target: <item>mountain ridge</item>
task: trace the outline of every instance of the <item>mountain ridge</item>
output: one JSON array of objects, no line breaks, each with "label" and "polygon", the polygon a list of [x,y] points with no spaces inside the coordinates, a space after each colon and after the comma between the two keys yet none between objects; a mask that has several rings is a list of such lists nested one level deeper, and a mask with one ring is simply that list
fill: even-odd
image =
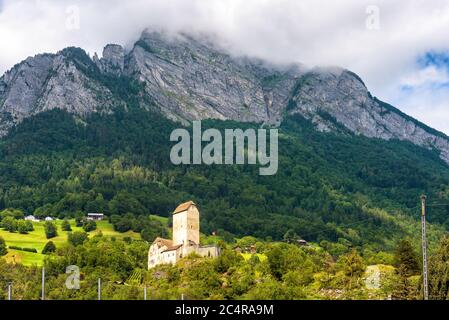
[{"label": "mountain ridge", "polygon": [[168,118],[186,124],[192,120],[215,119],[262,123],[277,126],[289,115],[298,114],[312,121],[318,131],[338,131],[344,128],[350,132],[374,138],[404,140],[429,149],[437,149],[444,162],[449,163],[449,138],[442,133],[429,127],[392,106],[372,96],[361,78],[351,71],[340,68],[321,68],[307,69],[300,65],[292,65],[281,67],[272,66],[261,60],[244,57],[234,57],[206,41],[186,35],[170,37],[163,33],[144,31],[139,39],[128,52],[116,44],[107,44],[100,59],[96,54],[91,58],[80,48],[68,47],[55,54],[41,54],[26,59],[9,70],[0,79],[0,135],[5,135],[12,127],[26,118],[47,110],[59,108],[82,117],[94,112],[109,113],[117,106],[126,107],[135,105],[144,109],[159,111]]}]

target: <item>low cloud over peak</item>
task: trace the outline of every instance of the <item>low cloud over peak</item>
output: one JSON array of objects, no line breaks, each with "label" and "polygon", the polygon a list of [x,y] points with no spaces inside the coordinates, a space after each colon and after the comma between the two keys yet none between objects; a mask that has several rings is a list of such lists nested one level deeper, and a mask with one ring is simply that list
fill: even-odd
[{"label": "low cloud over peak", "polygon": [[[124,1],[118,0],[100,1],[78,0],[0,0],[0,72],[2,73],[28,56],[43,52],[55,52],[67,46],[80,46],[90,53],[101,52],[105,43],[119,43],[129,48],[145,28],[164,29],[173,32],[181,31],[196,34],[212,34],[214,40],[234,54],[254,56],[276,63],[302,63],[310,67],[334,65],[349,69],[360,75],[373,94],[395,104],[404,111],[448,133],[449,129],[449,106],[445,89],[439,89],[434,99],[444,99],[430,103],[426,99],[433,89],[426,86],[422,81],[446,81],[447,71],[438,66],[423,65],[421,60],[429,52],[449,52],[449,3],[443,0],[419,1],[402,1],[398,0],[382,1],[348,0],[339,1],[253,0],[147,0]],[[435,119],[431,114],[435,105],[439,106]],[[411,90],[404,94],[407,85]]]}]

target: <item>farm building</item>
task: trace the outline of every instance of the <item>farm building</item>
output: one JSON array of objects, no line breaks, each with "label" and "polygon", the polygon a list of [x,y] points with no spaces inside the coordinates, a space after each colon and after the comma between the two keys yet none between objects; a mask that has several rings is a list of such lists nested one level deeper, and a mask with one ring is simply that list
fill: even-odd
[{"label": "farm building", "polygon": [[87,220],[95,220],[100,221],[104,219],[104,214],[102,213],[88,213],[87,216]]}]

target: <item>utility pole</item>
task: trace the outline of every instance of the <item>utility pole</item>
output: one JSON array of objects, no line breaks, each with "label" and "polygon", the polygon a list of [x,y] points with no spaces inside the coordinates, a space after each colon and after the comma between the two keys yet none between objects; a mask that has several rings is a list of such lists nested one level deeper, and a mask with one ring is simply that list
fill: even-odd
[{"label": "utility pole", "polygon": [[98,300],[101,300],[101,278],[98,278]]},{"label": "utility pole", "polygon": [[45,300],[45,267],[42,267],[42,283],[41,296],[41,300]]},{"label": "utility pole", "polygon": [[12,300],[12,283],[9,283],[8,286],[8,300]]},{"label": "utility pole", "polygon": [[147,300],[147,288],[145,285],[144,290],[144,300]]},{"label": "utility pole", "polygon": [[427,251],[426,230],[426,196],[423,194],[421,197],[421,201],[422,209],[421,213],[422,233],[422,242],[423,264],[423,286],[424,300],[428,300],[428,279],[427,258]]}]

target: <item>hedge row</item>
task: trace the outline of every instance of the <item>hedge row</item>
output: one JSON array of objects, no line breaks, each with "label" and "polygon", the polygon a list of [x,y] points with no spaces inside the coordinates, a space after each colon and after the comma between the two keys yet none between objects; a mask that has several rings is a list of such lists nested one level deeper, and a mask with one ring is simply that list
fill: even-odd
[{"label": "hedge row", "polygon": [[35,253],[39,253],[38,252],[35,248],[24,248],[16,246],[9,246],[9,249],[11,249],[23,251]]}]

